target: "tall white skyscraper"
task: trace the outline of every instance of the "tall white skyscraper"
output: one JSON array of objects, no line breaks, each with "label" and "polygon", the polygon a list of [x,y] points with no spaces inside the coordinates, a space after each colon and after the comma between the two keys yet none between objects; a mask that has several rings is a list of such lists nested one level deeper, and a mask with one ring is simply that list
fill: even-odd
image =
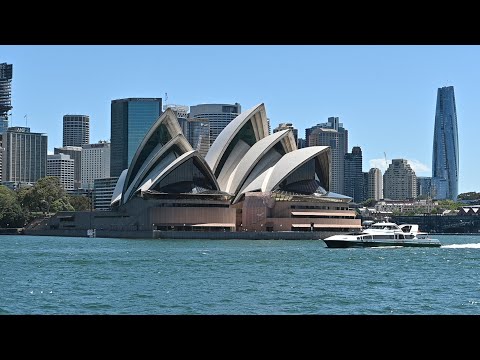
[{"label": "tall white skyscraper", "polygon": [[47,155],[47,176],[53,176],[58,177],[65,190],[69,191],[74,190],[74,161],[69,155],[63,154],[56,154],[52,155]]},{"label": "tall white skyscraper", "polygon": [[82,172],[81,179],[83,189],[94,189],[94,179],[109,178],[110,176],[110,143],[106,142],[98,142],[100,143],[83,145],[81,158],[82,166],[81,165]]}]

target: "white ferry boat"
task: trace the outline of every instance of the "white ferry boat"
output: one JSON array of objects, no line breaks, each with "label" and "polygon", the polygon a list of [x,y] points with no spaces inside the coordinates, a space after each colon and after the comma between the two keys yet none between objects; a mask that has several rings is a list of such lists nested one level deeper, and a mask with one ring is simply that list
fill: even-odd
[{"label": "white ferry boat", "polygon": [[369,247],[383,247],[387,246],[414,247],[440,247],[442,243],[437,239],[431,239],[428,234],[424,232],[420,232],[417,224],[403,224],[399,226],[395,223],[385,221],[373,224],[369,227],[360,232],[350,233],[331,236],[323,240],[329,248]]}]

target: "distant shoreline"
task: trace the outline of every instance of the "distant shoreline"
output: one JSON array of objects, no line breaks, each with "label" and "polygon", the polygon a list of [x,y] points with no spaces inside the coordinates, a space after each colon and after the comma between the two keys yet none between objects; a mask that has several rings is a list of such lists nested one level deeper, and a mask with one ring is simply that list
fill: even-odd
[{"label": "distant shoreline", "polygon": [[[109,231],[97,231],[96,237],[103,238],[117,238],[144,239],[163,240],[167,239],[176,240],[188,239],[209,240],[319,240],[332,234],[318,232],[250,232],[184,232],[180,231],[176,232],[165,232],[155,231],[155,235],[151,232]],[[0,228],[0,235],[48,236],[65,237],[84,237],[88,238],[86,230],[62,231],[55,230],[33,231],[24,232],[25,228]],[[480,232],[474,233],[429,233],[429,237],[442,236],[455,236],[459,235],[466,236],[480,236]]]}]

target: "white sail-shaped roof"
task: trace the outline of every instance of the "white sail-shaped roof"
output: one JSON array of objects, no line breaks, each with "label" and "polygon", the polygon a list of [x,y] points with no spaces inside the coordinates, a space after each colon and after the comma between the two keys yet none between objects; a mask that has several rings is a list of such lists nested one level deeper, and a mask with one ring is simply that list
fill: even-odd
[{"label": "white sail-shaped roof", "polygon": [[[205,157],[206,161],[219,181],[221,189],[224,190],[226,182],[228,172],[233,170],[241,159],[251,147],[258,141],[268,135],[268,123],[265,108],[263,102],[240,114],[226,126],[214,141]],[[225,164],[229,167],[221,174]],[[225,183],[223,187],[221,183]]]},{"label": "white sail-shaped roof", "polygon": [[262,185],[262,191],[271,191],[278,187],[280,183],[297,169],[311,159],[317,157],[321,168],[319,175],[319,180],[324,188],[328,191],[330,182],[329,177],[329,167],[331,155],[330,147],[326,146],[313,146],[296,150],[286,154],[276,163],[268,178],[266,178]]},{"label": "white sail-shaped roof", "polygon": [[120,202],[122,198],[122,191],[127,173],[128,169],[124,169],[120,175],[113,192],[110,206],[113,206]]},{"label": "white sail-shaped roof", "polygon": [[130,184],[124,192],[122,203],[126,203],[131,198],[138,189],[145,181],[145,179],[149,177],[149,172],[155,172],[162,171],[169,163],[171,161],[187,151],[191,151],[191,147],[185,137],[181,134],[177,134],[174,138],[169,141],[164,145],[160,144],[153,149],[152,153],[148,155],[147,159],[142,163],[133,180],[131,180]]},{"label": "white sail-shaped roof", "polygon": [[[252,146],[238,164],[230,176],[225,191],[236,194],[241,188],[247,186],[245,182],[249,176],[269,151],[276,151],[272,149],[276,144],[280,143],[285,154],[296,149],[295,139],[291,130],[282,130],[266,137],[260,140]],[[268,162],[268,166],[274,165],[274,160],[271,156]],[[257,172],[258,175],[264,169],[260,169]],[[282,154],[275,160],[278,160]]]},{"label": "white sail-shaped roof", "polygon": [[176,181],[175,176],[169,177],[170,173],[181,167],[182,174],[178,180],[178,188],[182,188],[181,182],[188,177],[189,181],[184,181],[184,188],[191,186],[195,187],[195,191],[213,190],[218,192],[219,188],[217,180],[205,160],[191,146],[183,134],[175,113],[169,108],[156,120],[145,136],[137,150],[130,164],[129,168],[124,170],[118,180],[112,197],[111,206],[119,203],[126,204],[138,191],[152,190],[167,177],[171,183],[171,188],[175,188]]},{"label": "white sail-shaped roof", "polygon": [[[150,161],[161,149],[165,145],[172,139],[178,136],[184,136],[174,111],[169,107],[152,125],[139,146],[129,166],[123,189],[124,194],[130,186],[140,170],[145,171],[145,167],[150,163]],[[186,138],[183,144],[186,152],[193,150]],[[128,200],[124,197],[123,201],[124,203]]]},{"label": "white sail-shaped roof", "polygon": [[[191,165],[197,168],[205,177],[211,190],[219,191],[219,186],[208,165],[198,151],[193,150],[183,154],[174,160],[170,162],[170,164],[162,169],[159,168],[156,172],[151,172],[146,180],[138,190],[143,191],[154,190],[163,180],[177,169],[185,164],[189,159],[193,160]],[[184,180],[193,180],[193,170],[187,167],[175,180],[177,181]]]}]

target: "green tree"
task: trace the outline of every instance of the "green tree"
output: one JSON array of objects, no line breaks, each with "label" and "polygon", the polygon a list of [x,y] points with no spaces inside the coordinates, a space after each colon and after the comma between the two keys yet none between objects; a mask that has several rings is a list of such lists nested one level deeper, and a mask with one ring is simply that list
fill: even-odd
[{"label": "green tree", "polygon": [[363,206],[368,207],[372,207],[378,202],[375,200],[376,199],[370,198],[368,199],[362,203]]},{"label": "green tree", "polygon": [[458,195],[458,199],[461,200],[476,200],[480,199],[480,193],[474,192],[468,192],[466,193],[462,193]]},{"label": "green tree", "polygon": [[69,203],[68,198],[69,197],[63,197],[61,198],[56,200],[52,202],[50,209],[50,211],[54,212],[65,211],[75,211],[74,207]]},{"label": "green tree", "polygon": [[20,194],[23,206],[31,211],[42,212],[58,211],[70,209],[72,208],[68,200],[66,192],[63,188],[58,177],[49,176],[39,179],[33,187],[26,190],[24,193]]},{"label": "green tree", "polygon": [[463,206],[464,206],[462,203],[456,202],[452,200],[442,200],[438,201],[438,207],[442,208],[440,209],[451,210],[457,210]]},{"label": "green tree", "polygon": [[18,202],[15,192],[6,187],[7,186],[0,185],[0,227],[23,227],[25,222],[25,217],[21,207]]},{"label": "green tree", "polygon": [[69,202],[73,207],[75,212],[76,211],[86,211],[90,210],[91,202],[90,198],[86,196],[78,195],[68,195]]}]

